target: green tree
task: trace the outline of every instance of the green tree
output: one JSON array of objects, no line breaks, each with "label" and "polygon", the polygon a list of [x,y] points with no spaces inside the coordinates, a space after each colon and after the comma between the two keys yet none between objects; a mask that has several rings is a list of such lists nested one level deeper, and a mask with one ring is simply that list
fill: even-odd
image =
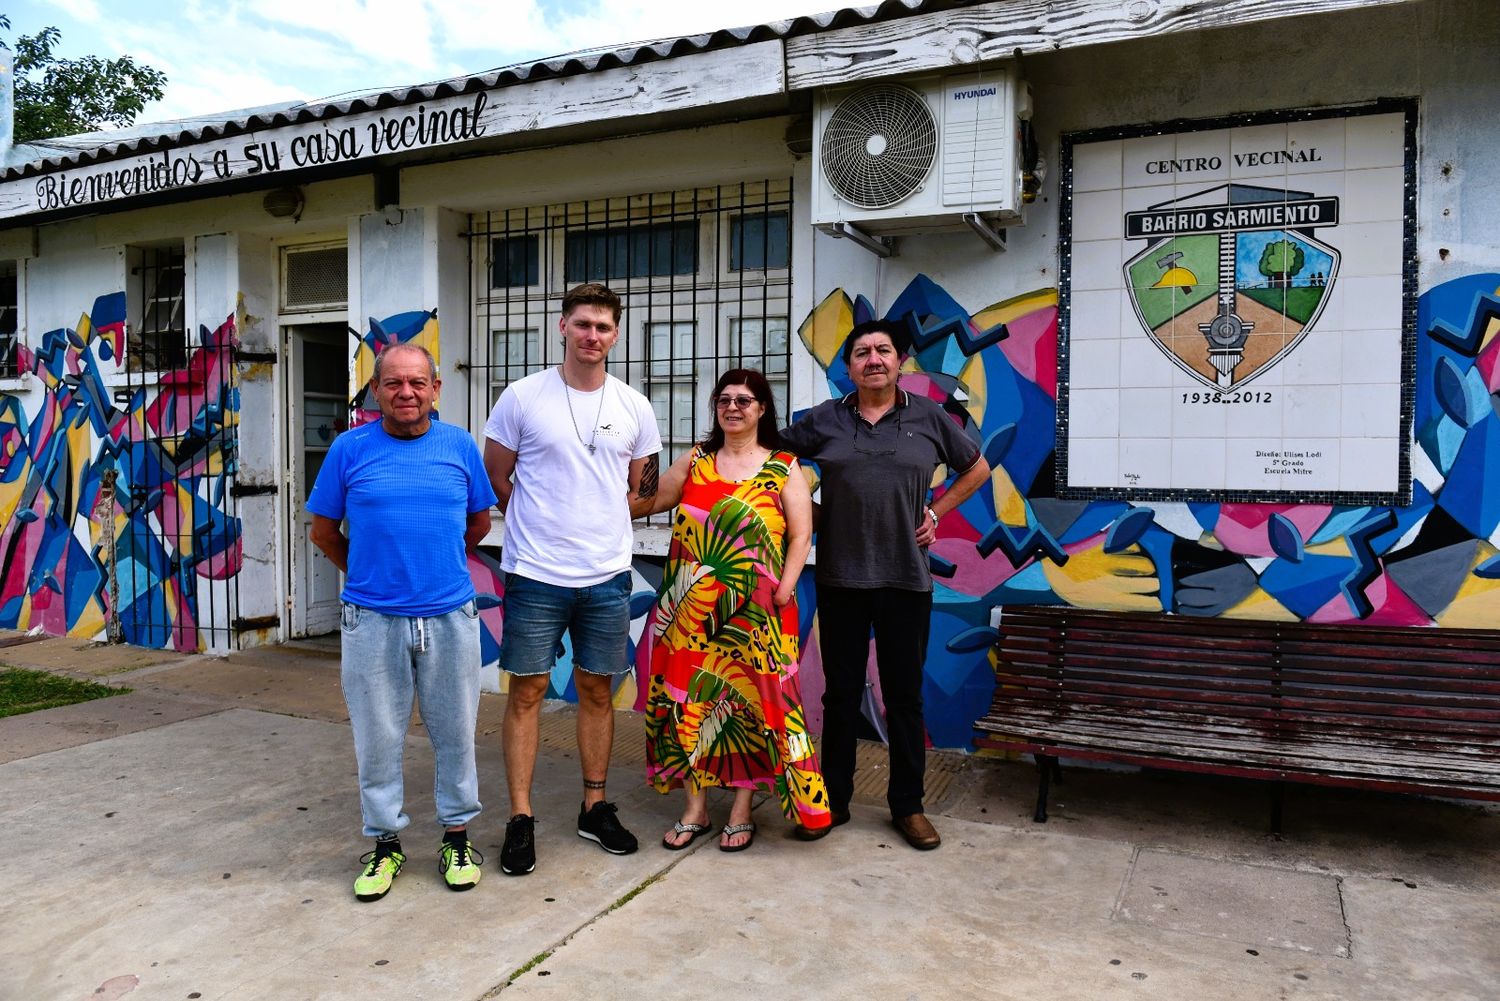
[{"label": "green tree", "polygon": [[1304,267],[1305,255],[1301,246],[1291,240],[1277,240],[1266,245],[1259,263],[1259,271],[1270,279],[1270,285],[1288,287],[1292,277]]},{"label": "green tree", "polygon": [[[91,55],[76,59],[63,59],[53,52],[61,38],[56,27],[46,27],[34,35],[19,35],[13,46],[0,39],[0,43],[14,52],[14,141],[20,143],[132,125],[148,102],[162,99],[167,78],[163,72],[126,56],[110,60]],[[0,28],[11,30],[10,17],[0,14]]]}]

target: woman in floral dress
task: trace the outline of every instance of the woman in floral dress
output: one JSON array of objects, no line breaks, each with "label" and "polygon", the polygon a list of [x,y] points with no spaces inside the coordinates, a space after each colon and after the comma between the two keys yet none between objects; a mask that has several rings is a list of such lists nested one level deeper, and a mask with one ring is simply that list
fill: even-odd
[{"label": "woman in floral dress", "polygon": [[664,836],[663,846],[678,851],[711,831],[706,789],[716,786],[734,789],[733,805],[720,837],[720,850],[737,852],[751,846],[756,828],[751,819],[751,795],[757,789],[771,793],[804,841],[824,836],[830,826],[826,789],[807,730],[796,679],[799,651],[795,586],[811,548],[811,493],[794,456],[780,449],[775,406],[769,383],[759,371],[734,368],[719,378],[711,398],[716,420],[704,441],[677,460],[661,480],[654,511],[678,507],[666,569],[651,621],[650,687],[646,709],[648,779],[661,793],[682,786],[687,798],[681,820]]}]

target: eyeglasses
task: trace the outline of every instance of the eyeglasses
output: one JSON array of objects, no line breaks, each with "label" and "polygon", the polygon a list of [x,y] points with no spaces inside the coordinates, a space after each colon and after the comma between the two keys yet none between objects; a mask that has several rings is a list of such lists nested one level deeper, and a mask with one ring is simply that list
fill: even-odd
[{"label": "eyeglasses", "polygon": [[742,410],[748,409],[753,404],[759,401],[756,397],[748,395],[738,395],[734,396],[722,395],[715,398],[714,402],[717,409],[724,410],[731,406],[735,406]]}]

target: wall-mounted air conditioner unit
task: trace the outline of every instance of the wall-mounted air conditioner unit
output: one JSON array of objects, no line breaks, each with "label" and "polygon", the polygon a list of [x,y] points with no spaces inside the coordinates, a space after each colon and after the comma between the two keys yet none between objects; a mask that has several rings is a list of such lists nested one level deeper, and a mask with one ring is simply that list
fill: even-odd
[{"label": "wall-mounted air conditioner unit", "polygon": [[1029,90],[1010,67],[996,67],[953,75],[828,89],[820,94],[815,118],[812,219],[814,225],[836,233],[847,223],[867,234],[897,234],[1016,224],[1021,221],[1022,200],[1019,127],[1030,115]]}]

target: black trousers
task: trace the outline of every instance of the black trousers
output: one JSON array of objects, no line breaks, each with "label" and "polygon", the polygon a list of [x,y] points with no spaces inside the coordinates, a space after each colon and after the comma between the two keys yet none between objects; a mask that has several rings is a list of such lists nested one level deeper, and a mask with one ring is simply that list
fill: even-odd
[{"label": "black trousers", "polygon": [[889,742],[890,770],[888,801],[893,818],[923,812],[926,732],[923,717],[922,683],[932,604],[932,593],[889,588],[856,589],[816,585],[820,643],[825,679],[822,762],[832,810],[847,811],[852,794],[861,701],[865,690],[870,636],[873,629]]}]

